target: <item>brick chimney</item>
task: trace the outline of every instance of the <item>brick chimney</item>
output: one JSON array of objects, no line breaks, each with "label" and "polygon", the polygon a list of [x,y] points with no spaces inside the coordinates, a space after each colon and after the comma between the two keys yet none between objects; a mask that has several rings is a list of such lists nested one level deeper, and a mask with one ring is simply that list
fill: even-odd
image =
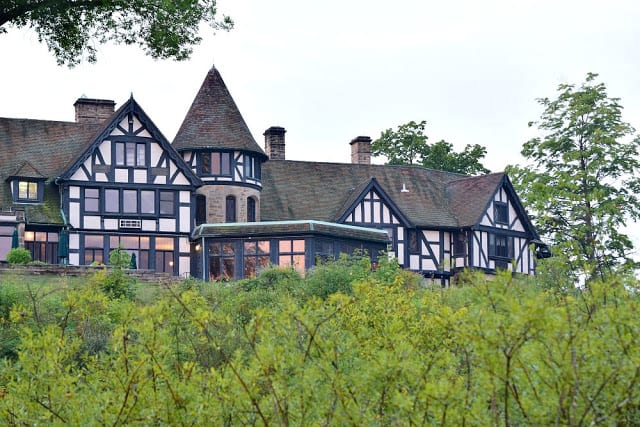
[{"label": "brick chimney", "polygon": [[282,127],[272,126],[265,131],[263,135],[265,136],[265,151],[270,160],[285,160],[285,134],[286,130]]},{"label": "brick chimney", "polygon": [[359,136],[350,141],[351,149],[351,164],[371,164],[371,145],[372,139],[367,136]]},{"label": "brick chimney", "polygon": [[110,117],[114,112],[115,102],[111,100],[96,99],[81,97],[74,103],[75,111],[75,121],[79,123],[101,123]]}]

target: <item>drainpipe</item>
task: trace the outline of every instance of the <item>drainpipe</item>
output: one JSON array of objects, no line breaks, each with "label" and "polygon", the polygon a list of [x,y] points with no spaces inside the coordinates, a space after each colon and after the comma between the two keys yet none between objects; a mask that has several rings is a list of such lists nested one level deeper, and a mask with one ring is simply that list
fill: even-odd
[{"label": "drainpipe", "polygon": [[204,237],[201,237],[201,247],[202,267],[202,280],[206,282],[205,277],[206,273],[205,268],[206,264],[205,259],[205,250],[204,241],[205,241]]}]

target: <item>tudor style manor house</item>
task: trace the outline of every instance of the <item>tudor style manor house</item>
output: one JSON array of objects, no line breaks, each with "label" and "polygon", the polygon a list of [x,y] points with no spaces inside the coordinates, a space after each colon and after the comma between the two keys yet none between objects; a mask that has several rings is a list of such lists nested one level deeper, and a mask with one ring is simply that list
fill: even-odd
[{"label": "tudor style manor house", "polygon": [[75,123],[0,117],[0,262],[5,260],[17,229],[19,244],[30,251],[34,260],[82,265],[108,261],[108,253],[119,246],[136,255],[137,267],[210,280],[251,277],[268,265],[290,265],[302,272],[319,262],[359,249],[367,252],[374,262],[383,250],[404,266],[444,285],[462,268],[475,268],[492,274],[498,268],[534,275],[536,254],[543,246],[506,174],[496,173],[474,177],[413,166],[372,165],[370,161],[370,138],[360,136],[350,141],[351,163],[328,163],[285,160],[285,128],[271,127],[264,132],[264,149],[253,138],[217,69],[211,68],[171,144],[132,97],[116,110],[114,101],[82,98],[75,102]]}]

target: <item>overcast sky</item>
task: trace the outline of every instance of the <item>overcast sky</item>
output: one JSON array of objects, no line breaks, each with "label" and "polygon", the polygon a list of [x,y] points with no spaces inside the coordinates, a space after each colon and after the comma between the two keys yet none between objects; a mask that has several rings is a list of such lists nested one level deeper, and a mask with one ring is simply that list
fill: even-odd
[{"label": "overcast sky", "polygon": [[492,171],[502,171],[505,165],[522,162],[519,154],[522,144],[537,133],[526,124],[539,117],[541,109],[534,99],[555,96],[558,83],[581,83],[588,72],[599,73],[611,96],[621,98],[625,120],[640,130],[640,3],[635,1],[543,0],[428,1],[326,0],[318,3],[300,0],[218,0],[219,11],[232,16],[237,24],[232,32],[207,35],[188,62],[153,61],[134,47],[112,46],[100,48],[97,65],[84,64],[73,69],[59,67],[32,31],[12,29],[0,38],[1,67],[0,116],[73,121],[73,102],[80,96],[113,99],[119,106],[132,94],[170,141],[174,136],[211,64],[218,68],[256,140],[262,145],[264,129],[274,125],[286,127],[288,159],[349,162],[349,141],[360,134],[377,138],[382,130],[413,120],[427,120],[426,132],[432,143],[444,138],[461,151],[466,144],[481,144],[489,149],[485,164]]}]

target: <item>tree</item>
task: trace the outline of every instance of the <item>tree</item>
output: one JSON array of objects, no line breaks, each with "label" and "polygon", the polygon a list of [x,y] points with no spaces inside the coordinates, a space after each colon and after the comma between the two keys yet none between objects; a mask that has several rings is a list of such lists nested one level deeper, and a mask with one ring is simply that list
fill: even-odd
[{"label": "tree", "polygon": [[198,32],[200,22],[207,22],[215,29],[232,29],[233,21],[227,16],[217,19],[216,0],[187,0],[179,1],[145,0],[13,0],[0,2],[0,33],[6,32],[8,24],[18,27],[30,27],[37,31],[39,42],[45,42],[59,64],[76,65],[85,57],[90,62],[95,62],[97,58],[94,43],[102,44],[110,41],[129,45],[136,44],[143,48],[152,58],[184,60],[190,56],[193,46],[201,41]]},{"label": "tree", "polygon": [[629,254],[633,247],[631,240],[621,230],[628,219],[635,220],[640,217],[640,202],[637,196],[640,186],[639,137],[627,142],[635,130],[621,119],[622,109],[618,98],[608,98],[605,85],[596,81],[597,74],[589,73],[579,88],[572,84],[560,84],[557,99],[542,98],[537,101],[545,108],[539,122],[530,122],[529,126],[537,126],[543,136],[534,138],[523,144],[522,155],[532,163],[524,167],[510,167],[509,171],[524,203],[533,212],[538,231],[550,238],[559,251],[567,258],[576,272],[605,275],[614,267],[631,263]]},{"label": "tree", "polygon": [[471,175],[475,175],[488,173],[491,172],[480,163],[480,159],[485,157],[486,153],[486,148],[478,144],[470,145],[466,145],[463,151],[459,153],[454,152],[452,143],[441,140],[430,146],[427,156],[422,159],[422,166],[429,168],[461,173]]},{"label": "tree", "polygon": [[486,148],[479,145],[467,145],[463,152],[457,153],[453,150],[453,145],[443,140],[431,145],[427,143],[428,137],[424,133],[426,125],[426,121],[417,122],[411,121],[398,127],[396,131],[390,128],[382,132],[380,137],[372,142],[372,156],[386,156],[389,165],[419,165],[429,168],[472,175],[490,172],[479,162],[486,154]]}]

